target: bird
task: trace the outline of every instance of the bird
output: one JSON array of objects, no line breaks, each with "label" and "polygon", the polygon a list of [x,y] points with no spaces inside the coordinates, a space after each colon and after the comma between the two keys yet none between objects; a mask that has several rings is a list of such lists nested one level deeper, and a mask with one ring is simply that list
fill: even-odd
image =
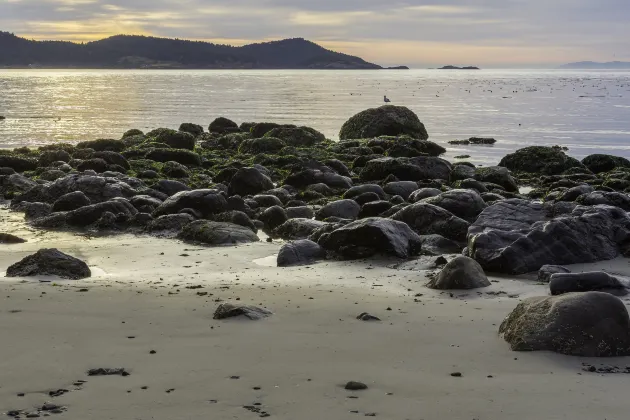
[{"label": "bird", "polygon": [[384,97],[384,101],[385,103],[389,103],[392,101],[388,98],[387,98],[386,94]]}]

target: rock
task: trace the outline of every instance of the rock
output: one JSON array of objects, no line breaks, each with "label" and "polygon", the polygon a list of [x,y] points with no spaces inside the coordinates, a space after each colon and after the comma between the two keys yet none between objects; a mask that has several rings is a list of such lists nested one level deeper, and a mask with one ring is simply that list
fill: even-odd
[{"label": "rock", "polygon": [[423,199],[422,202],[437,206],[449,211],[456,216],[468,221],[474,221],[477,217],[487,206],[479,194],[473,190],[455,189],[444,192],[437,196]]},{"label": "rock", "polygon": [[275,229],[274,233],[279,237],[286,240],[306,239],[315,231],[327,225],[325,222],[302,218],[291,218]]},{"label": "rock", "polygon": [[368,192],[375,193],[379,199],[383,200],[387,199],[387,195],[383,189],[383,188],[378,185],[374,184],[365,184],[352,187],[345,192],[343,196],[344,199],[352,199],[360,195]]},{"label": "rock", "polygon": [[330,167],[332,169],[340,175],[348,177],[351,175],[350,171],[344,163],[337,159],[329,159],[324,162],[326,166]]},{"label": "rock", "polygon": [[546,220],[546,212],[542,204],[520,199],[509,199],[497,202],[483,210],[471,226],[468,232],[469,236],[483,232],[487,230],[518,231],[529,229],[534,223],[541,221]]},{"label": "rock", "polygon": [[625,286],[616,278],[604,272],[585,272],[583,273],[556,273],[551,275],[549,284],[550,290],[552,295],[557,295],[574,292],[599,291],[603,291],[613,289],[625,289]]},{"label": "rock", "polygon": [[602,154],[594,154],[586,157],[582,160],[582,164],[592,172],[596,174],[607,172],[611,171],[616,168],[630,168],[630,162],[628,159],[621,157]]},{"label": "rock", "polygon": [[36,202],[31,203],[29,202],[23,202],[11,207],[12,209],[18,211],[23,211],[25,214],[25,220],[30,221],[39,219],[48,216],[52,211],[52,206],[46,203]]},{"label": "rock", "polygon": [[91,277],[91,271],[85,262],[64,253],[56,249],[53,248],[49,249],[41,249],[34,254],[28,256],[7,268],[6,277],[28,277],[40,275],[54,275],[63,278],[76,280]]},{"label": "rock", "polygon": [[353,220],[357,218],[361,208],[359,204],[353,200],[347,199],[340,200],[329,203],[316,212],[315,217],[319,220],[323,220],[330,217],[335,217]]},{"label": "rock", "polygon": [[234,122],[226,118],[222,117],[218,117],[213,121],[209,124],[208,131],[212,133],[217,133],[221,134],[232,133],[239,129],[238,125]]},{"label": "rock", "polygon": [[239,148],[239,152],[243,154],[277,154],[281,150],[287,146],[285,142],[278,138],[268,137],[259,138],[247,139],[242,142]]},{"label": "rock", "polygon": [[364,321],[381,321],[381,319],[366,312],[363,312],[357,316],[357,319]]},{"label": "rock", "polygon": [[445,290],[472,289],[486,287],[491,285],[481,266],[473,259],[463,256],[459,256],[446,264],[437,277],[429,282],[428,287],[434,289]]},{"label": "rock", "polygon": [[[75,146],[79,149],[91,149],[94,151],[109,151],[120,152],[124,150],[126,146],[122,141],[113,139],[98,139],[96,140],[80,142]],[[80,157],[74,157],[80,159]]]},{"label": "rock", "polygon": [[188,133],[196,137],[204,133],[204,131],[203,126],[192,123],[182,123],[179,128],[179,131]]},{"label": "rock", "polygon": [[340,140],[353,139],[359,139],[372,138],[382,136],[395,136],[405,134],[418,139],[427,140],[429,136],[425,128],[416,115],[409,108],[389,105],[385,105],[378,108],[374,108],[363,111],[355,115],[345,122],[341,129],[339,136]]},{"label": "rock", "polygon": [[241,168],[235,173],[230,182],[229,187],[229,195],[239,195],[243,196],[250,195],[254,195],[274,188],[273,182],[267,176],[262,174],[258,169],[252,168]]},{"label": "rock", "polygon": [[357,218],[361,219],[369,217],[378,217],[392,208],[394,205],[387,201],[380,200],[376,201],[369,202],[361,206],[361,209]]},{"label": "rock", "polygon": [[544,265],[539,269],[537,278],[539,282],[549,283],[550,279],[553,274],[562,273],[570,273],[570,270],[565,267],[556,265]]},{"label": "rock", "polygon": [[177,162],[173,161],[169,161],[164,164],[161,171],[165,176],[172,178],[186,178],[191,177],[187,167]]},{"label": "rock", "polygon": [[224,196],[214,189],[200,189],[202,190],[181,191],[170,197],[166,200],[157,208],[153,214],[155,218],[163,215],[179,213],[183,209],[189,208],[200,212],[203,217],[207,218],[215,214],[221,213],[227,210],[227,202]]},{"label": "rock", "polygon": [[357,391],[358,390],[364,390],[369,389],[367,385],[363,383],[354,381],[351,381],[346,384],[344,388],[347,390]]},{"label": "rock", "polygon": [[627,213],[616,207],[604,206],[584,207],[578,206],[571,214],[548,221],[541,221],[519,231],[510,230],[487,229],[481,233],[474,233],[478,229],[471,227],[468,239],[468,254],[480,263],[485,270],[513,274],[521,274],[537,270],[545,264],[555,265],[585,263],[612,259],[620,254],[620,245],[630,240],[630,218]]},{"label": "rock", "polygon": [[0,177],[0,191],[16,193],[21,193],[25,192],[38,185],[38,183],[20,174],[15,173],[10,175]]},{"label": "rock", "polygon": [[181,149],[150,149],[145,156],[146,159],[164,163],[172,161],[188,166],[202,166],[201,157],[196,153],[189,150]]},{"label": "rock", "polygon": [[97,173],[102,173],[108,171],[108,163],[104,159],[96,158],[89,159],[82,161],[77,167],[77,171],[83,172],[91,170]]},{"label": "rock", "polygon": [[490,167],[476,168],[474,174],[474,179],[483,182],[497,184],[509,192],[518,192],[519,190],[517,183],[506,168],[498,166]]},{"label": "rock", "polygon": [[92,154],[92,158],[102,159],[106,162],[111,165],[117,165],[127,170],[132,169],[129,163],[125,157],[119,153],[111,151],[98,151]]},{"label": "rock", "polygon": [[379,201],[381,201],[379,197],[376,193],[370,192],[365,192],[367,193],[360,194],[360,195],[353,198],[354,201],[361,206],[368,203]]},{"label": "rock", "polygon": [[91,200],[81,191],[75,191],[63,195],[57,199],[54,203],[52,207],[52,212],[70,211],[75,210],[82,207],[87,206],[91,204]]},{"label": "rock", "polygon": [[630,355],[630,320],[623,302],[616,297],[606,293],[596,292],[570,293],[559,296],[545,297],[531,297],[518,304],[500,326],[499,332],[515,351],[551,351],[568,355],[586,357],[613,357]]},{"label": "rock", "polygon": [[88,370],[87,375],[90,376],[117,376],[115,375],[124,376],[128,376],[130,375],[125,368],[96,368]]},{"label": "rock", "polygon": [[324,249],[318,244],[307,239],[303,239],[287,243],[282,246],[278,254],[277,261],[277,267],[284,267],[310,264],[319,259],[324,258],[326,254]]},{"label": "rock", "polygon": [[191,189],[186,185],[181,182],[173,180],[160,180],[155,184],[150,187],[155,190],[156,190],[165,194],[170,197],[182,191],[190,191]]},{"label": "rock", "polygon": [[244,243],[256,242],[260,240],[252,230],[246,227],[231,223],[221,222],[214,222],[203,220],[198,220],[185,226],[179,236],[183,241],[196,242],[214,246],[223,245],[234,245]]},{"label": "rock", "polygon": [[[212,220],[218,222],[226,222],[236,224],[245,227],[249,228],[252,232],[257,233],[258,229],[254,221],[251,220],[249,216],[245,212],[235,210],[231,210],[226,212],[215,215]],[[258,220],[255,222],[259,222]]]},{"label": "rock", "polygon": [[151,138],[156,142],[166,144],[174,149],[180,149],[193,150],[195,146],[195,136],[189,133],[165,128],[159,128],[146,134],[146,137]]},{"label": "rock", "polygon": [[[594,187],[585,184],[570,188],[562,193],[555,201],[568,201],[570,202],[575,200],[582,195],[587,194],[594,192]],[[600,204],[602,203],[597,203]]]},{"label": "rock", "polygon": [[262,194],[260,195],[256,195],[251,199],[256,202],[258,208],[267,208],[275,206],[282,207],[283,204],[281,200],[274,195]]},{"label": "rock", "polygon": [[312,169],[307,169],[293,174],[286,178],[285,183],[296,188],[305,188],[311,185],[322,183],[333,188],[338,188],[347,189],[352,187],[352,181],[349,177],[342,176],[333,172],[324,172],[320,170]]},{"label": "rock", "polygon": [[616,192],[611,192],[593,191],[593,192],[579,196],[576,200],[576,202],[587,206],[593,206],[601,204],[618,207],[626,211],[630,211],[630,196],[627,194]]},{"label": "rock", "polygon": [[558,175],[572,168],[586,169],[584,165],[579,161],[566,155],[563,151],[558,148],[541,146],[530,146],[516,151],[516,152],[507,155],[500,161],[499,166],[504,167],[512,171],[546,175]]},{"label": "rock", "polygon": [[243,316],[251,320],[259,320],[271,316],[273,313],[265,309],[254,306],[228,303],[221,303],[214,312],[213,318],[217,320]]},{"label": "rock", "polygon": [[11,168],[17,172],[21,172],[35,170],[37,167],[38,163],[36,160],[32,159],[15,156],[7,155],[0,155],[0,167],[6,167]]},{"label": "rock", "polygon": [[489,191],[484,184],[480,181],[473,179],[464,179],[453,184],[453,186],[459,189],[472,189],[480,193],[486,193]]},{"label": "rock", "polygon": [[71,158],[70,154],[64,150],[52,150],[43,152],[39,157],[38,162],[39,167],[47,167],[54,163],[59,161],[66,162],[70,162]]},{"label": "rock", "polygon": [[454,241],[437,234],[431,234],[427,235],[420,235],[423,253],[438,256],[445,254],[457,254],[461,253],[463,246]]},{"label": "rock", "polygon": [[5,233],[0,233],[0,244],[12,244],[23,243],[27,242],[26,240],[17,236],[11,234]]},{"label": "rock", "polygon": [[475,174],[476,170],[475,168],[467,165],[461,164],[454,164],[449,180],[452,182],[473,178]]},{"label": "rock", "polygon": [[360,177],[362,181],[379,181],[384,179],[391,175],[402,181],[416,181],[430,179],[449,179],[452,168],[448,162],[442,159],[435,157],[427,157],[421,156],[414,158],[399,158],[385,157],[369,160],[360,172]]},{"label": "rock", "polygon": [[273,230],[287,221],[288,217],[285,211],[282,207],[276,205],[266,209],[259,215],[258,219],[262,221],[265,225],[268,230]]},{"label": "rock", "polygon": [[365,255],[380,253],[395,256],[401,258],[408,258],[420,252],[421,246],[421,238],[404,223],[384,218],[367,218],[350,223],[320,237],[318,243],[325,249],[338,253],[347,258],[356,258],[358,254]]},{"label": "rock", "polygon": [[422,200],[428,198],[438,196],[443,192],[436,188],[420,188],[413,192],[408,198],[408,202],[414,203]]},{"label": "rock", "polygon": [[393,196],[397,195],[402,197],[403,199],[407,200],[411,194],[415,191],[419,189],[417,183],[412,181],[397,181],[395,182],[390,182],[385,185],[383,189],[385,193]]},{"label": "rock", "polygon": [[145,228],[147,232],[161,236],[173,237],[181,233],[184,227],[195,220],[195,218],[189,214],[180,213],[174,214],[164,215],[150,221]]},{"label": "rock", "polygon": [[311,219],[314,217],[314,211],[310,207],[304,206],[299,206],[295,207],[288,207],[285,209],[288,219],[300,218]]},{"label": "rock", "polygon": [[264,134],[265,137],[274,137],[283,140],[288,146],[303,147],[312,147],[325,141],[325,136],[316,130],[309,127],[276,127]]},{"label": "rock", "polygon": [[469,226],[469,223],[446,210],[430,204],[420,202],[408,206],[402,209],[393,215],[392,219],[404,222],[408,225],[416,232],[422,235],[433,234],[437,234],[449,239],[456,241],[465,241]]}]

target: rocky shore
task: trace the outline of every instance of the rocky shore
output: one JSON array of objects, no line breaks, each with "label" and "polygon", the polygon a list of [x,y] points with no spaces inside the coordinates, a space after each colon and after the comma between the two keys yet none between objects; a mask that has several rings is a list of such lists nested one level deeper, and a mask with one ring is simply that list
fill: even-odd
[{"label": "rocky shore", "polygon": [[[232,261],[230,254],[260,258],[261,239],[271,242],[276,256],[275,276],[304,276],[303,270],[312,271],[308,282],[319,282],[312,275],[349,276],[354,269],[378,268],[380,276],[367,275],[372,284],[383,283],[387,267],[397,268],[391,276],[415,277],[411,304],[421,302],[423,294],[454,300],[459,308],[470,294],[489,297],[505,291],[495,289],[500,279],[520,279],[529,285],[522,302],[505,297],[484,329],[484,338],[499,335],[516,351],[541,350],[582,357],[617,357],[630,355],[630,320],[623,297],[629,286],[624,258],[630,255],[630,161],[611,155],[591,155],[578,162],[559,147],[526,147],[504,157],[496,167],[478,167],[466,162],[451,163],[439,157],[447,150],[432,141],[420,119],[406,107],[387,106],[361,112],[344,123],[337,143],[311,128],[269,123],[242,123],[218,117],[207,128],[186,122],[177,130],[159,128],[147,133],[132,129],[119,138],[0,151],[0,190],[12,211],[24,213],[25,226],[37,232],[70,232],[103,238],[110,247],[132,234],[141,256],[141,240],[169,250],[173,239]],[[6,231],[0,237],[5,252],[1,260],[7,277],[22,279],[52,275],[85,285],[94,273],[72,247],[38,246],[17,231]],[[215,322],[235,316],[248,318],[259,326],[291,313],[272,297],[268,308],[257,303],[256,292],[249,291],[249,300],[231,299],[228,306],[214,305]],[[243,271],[266,273],[267,269],[242,263],[237,275],[252,277]],[[373,320],[372,314],[357,312],[352,319]],[[250,412],[262,416],[269,412],[254,407]],[[207,268],[207,276],[228,270]],[[13,411],[14,417],[25,416],[26,411]],[[159,274],[157,262],[150,269]]]}]

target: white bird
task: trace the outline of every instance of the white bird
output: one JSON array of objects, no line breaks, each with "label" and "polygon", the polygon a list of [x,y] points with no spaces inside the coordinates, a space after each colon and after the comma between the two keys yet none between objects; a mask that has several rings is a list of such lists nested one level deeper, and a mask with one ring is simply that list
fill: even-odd
[{"label": "white bird", "polygon": [[385,103],[389,103],[392,101],[388,98],[387,98],[386,94],[384,97],[384,101]]}]

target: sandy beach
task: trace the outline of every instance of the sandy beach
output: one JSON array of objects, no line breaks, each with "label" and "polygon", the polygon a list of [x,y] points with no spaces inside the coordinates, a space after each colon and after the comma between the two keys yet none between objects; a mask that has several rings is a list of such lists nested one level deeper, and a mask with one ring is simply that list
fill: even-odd
[{"label": "sandy beach", "polygon": [[[19,233],[28,243],[0,247],[0,270],[43,247],[56,247],[89,263],[94,277],[80,281],[2,278],[0,329],[5,343],[0,348],[0,408],[3,413],[13,410],[34,410],[48,401],[67,408],[58,418],[79,419],[247,419],[267,415],[280,419],[351,419],[370,415],[387,419],[622,419],[627,417],[626,374],[584,373],[582,363],[626,366],[627,359],[586,359],[543,352],[513,353],[497,333],[499,324],[522,297],[546,294],[548,288],[523,275],[519,278],[491,278],[493,285],[481,291],[442,293],[425,288],[426,272],[389,268],[400,261],[389,259],[347,262],[325,262],[306,267],[280,268],[269,265],[281,242],[214,248],[196,247],[174,240],[128,235],[90,238],[69,233],[39,232],[21,223],[21,215],[2,210],[2,223],[9,233]],[[275,315],[263,320],[213,320],[212,314],[220,302],[246,302],[271,310]],[[618,274],[628,273],[628,260],[620,259],[572,269],[603,269]],[[89,368],[124,367],[130,376],[87,377]],[[364,382],[370,389],[352,392],[342,388],[350,380]],[[355,319],[363,311],[382,318],[382,322],[366,322]],[[70,391],[58,397],[49,397],[48,392],[63,389]]]}]

